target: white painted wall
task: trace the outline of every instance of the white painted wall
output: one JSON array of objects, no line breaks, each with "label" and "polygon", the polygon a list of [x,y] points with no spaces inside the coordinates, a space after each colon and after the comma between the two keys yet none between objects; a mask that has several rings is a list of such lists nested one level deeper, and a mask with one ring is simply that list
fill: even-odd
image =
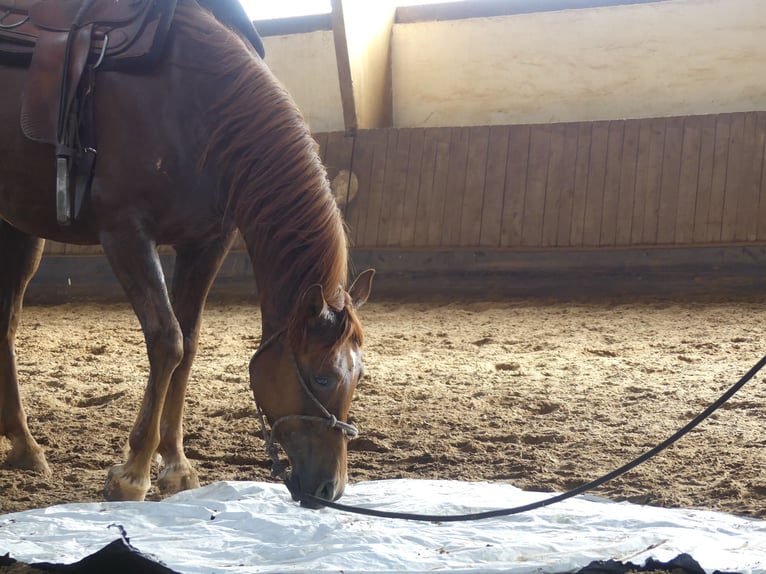
[{"label": "white painted wall", "polygon": [[293,34],[282,36],[271,36],[263,38],[267,64],[292,95],[314,132],[343,131],[344,125],[333,34],[329,29],[307,33]]},{"label": "white painted wall", "polygon": [[766,109],[766,0],[670,0],[665,2],[486,18],[395,25],[393,35],[393,102],[395,126],[414,127],[551,122],[680,115]]}]

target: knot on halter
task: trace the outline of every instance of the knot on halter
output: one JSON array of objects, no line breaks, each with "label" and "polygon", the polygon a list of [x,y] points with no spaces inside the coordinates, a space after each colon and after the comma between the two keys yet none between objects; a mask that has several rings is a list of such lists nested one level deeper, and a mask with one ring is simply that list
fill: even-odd
[{"label": "knot on halter", "polygon": [[349,438],[356,438],[359,433],[358,429],[352,424],[342,421],[338,420],[336,416],[328,412],[329,415],[326,419],[326,423],[329,429],[336,428],[345,434]]}]

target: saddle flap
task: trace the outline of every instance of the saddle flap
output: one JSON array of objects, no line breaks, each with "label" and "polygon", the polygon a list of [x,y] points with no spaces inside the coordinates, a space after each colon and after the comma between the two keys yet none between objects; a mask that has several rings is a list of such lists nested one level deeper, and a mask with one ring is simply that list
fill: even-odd
[{"label": "saddle flap", "polygon": [[70,43],[67,76],[62,73],[62,63],[66,61],[68,34],[64,32],[42,34],[38,40],[38,47],[33,56],[22,101],[21,126],[24,133],[30,140],[57,144],[62,130],[62,111],[65,115],[68,110],[61,110],[62,106],[67,107],[72,101],[87,60],[91,42],[92,24],[75,31]]}]

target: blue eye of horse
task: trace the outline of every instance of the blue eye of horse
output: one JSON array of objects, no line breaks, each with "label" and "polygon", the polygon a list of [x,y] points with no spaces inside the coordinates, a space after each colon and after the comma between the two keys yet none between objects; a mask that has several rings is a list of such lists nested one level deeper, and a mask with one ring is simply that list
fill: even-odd
[{"label": "blue eye of horse", "polygon": [[318,385],[323,387],[328,385],[330,381],[331,380],[327,377],[317,376],[318,377],[314,377],[314,382]]}]

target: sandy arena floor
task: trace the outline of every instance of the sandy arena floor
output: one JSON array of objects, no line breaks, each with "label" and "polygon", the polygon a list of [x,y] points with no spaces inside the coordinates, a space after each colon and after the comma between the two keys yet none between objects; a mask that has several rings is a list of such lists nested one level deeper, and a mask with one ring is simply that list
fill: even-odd
[{"label": "sandy arena floor", "polygon": [[[366,331],[366,377],[353,404],[352,418],[363,434],[351,444],[350,479],[357,480],[407,477],[507,481],[524,489],[559,491],[575,487],[625,463],[663,440],[711,403],[763,355],[765,300],[688,302],[655,300],[590,303],[524,300],[451,303],[371,302],[361,312]],[[21,471],[0,468],[0,513],[61,503],[99,500],[107,468],[120,460],[147,377],[147,360],[138,322],[126,304],[73,304],[26,307],[18,337],[17,352],[23,396],[33,432],[45,449],[54,475],[48,478]],[[766,386],[759,375],[708,421],[668,451],[596,492],[609,498],[663,506],[697,507],[766,519]],[[186,445],[204,484],[219,480],[266,480],[270,472],[248,387],[247,365],[259,339],[259,310],[249,303],[210,303],[188,398]],[[0,457],[8,445],[0,441]]]}]

